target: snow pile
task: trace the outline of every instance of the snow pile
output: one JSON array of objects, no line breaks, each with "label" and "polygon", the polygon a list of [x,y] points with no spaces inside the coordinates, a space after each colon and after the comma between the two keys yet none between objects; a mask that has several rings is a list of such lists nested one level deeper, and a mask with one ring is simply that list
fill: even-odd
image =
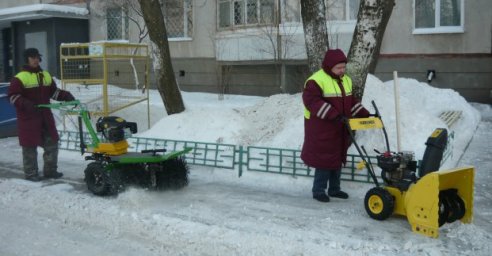
[{"label": "snow pile", "polygon": [[[302,96],[300,93],[292,95],[275,95],[264,98],[258,97],[244,98],[240,101],[240,96],[225,96],[224,101],[218,101],[217,96],[210,94],[205,101],[214,104],[198,104],[193,99],[195,93],[183,93],[185,98],[191,97],[186,103],[186,112],[164,118],[157,122],[150,130],[141,133],[137,136],[145,137],[223,143],[239,145],[267,146],[276,148],[301,149],[304,137]],[[453,90],[435,88],[412,79],[400,78],[400,129],[402,150],[415,152],[415,159],[422,159],[427,139],[436,128],[447,128],[449,133],[454,131],[454,137],[450,138],[453,154],[443,167],[455,166],[466,146],[471,139],[481,118],[479,112],[466,102],[464,98]],[[369,74],[362,103],[370,112],[375,113],[370,101],[374,101],[377,105],[388,133],[391,150],[396,151],[397,140],[396,135],[396,123],[393,81],[383,82]],[[383,134],[381,130],[358,131],[357,139],[358,143],[365,146],[369,154],[375,154],[371,149],[385,150],[385,144]],[[446,111],[462,111],[462,116],[452,127],[448,127],[439,117],[440,113]],[[153,99],[152,106],[154,113],[163,110],[155,107],[162,103]],[[126,120],[133,120],[139,114],[131,115],[127,113]],[[353,146],[348,152],[356,154],[356,150]]]}]

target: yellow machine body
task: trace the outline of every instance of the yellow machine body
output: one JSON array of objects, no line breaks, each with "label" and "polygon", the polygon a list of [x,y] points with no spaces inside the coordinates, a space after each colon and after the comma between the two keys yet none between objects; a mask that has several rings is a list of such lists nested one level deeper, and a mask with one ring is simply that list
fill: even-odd
[{"label": "yellow machine body", "polygon": [[394,197],[394,214],[406,216],[414,232],[427,236],[435,238],[439,237],[439,193],[444,190],[451,189],[457,189],[457,194],[464,202],[466,211],[460,221],[464,223],[471,223],[473,216],[473,201],[474,167],[462,167],[453,169],[433,172],[426,175],[410,186],[407,191],[401,191],[397,188],[389,186],[383,187]]},{"label": "yellow machine body", "polygon": [[126,140],[122,140],[114,143],[99,143],[97,147],[95,148],[89,149],[86,151],[93,153],[99,153],[111,156],[116,156],[121,155],[127,153],[129,145],[127,141]]},{"label": "yellow machine body", "polygon": [[[414,232],[430,237],[437,238],[439,234],[439,227],[445,222],[451,222],[455,220],[459,220],[464,223],[471,223],[473,216],[474,167],[462,167],[448,170],[434,171],[440,167],[437,161],[437,166],[425,165],[427,168],[420,178],[415,177],[415,181],[410,181],[408,186],[404,187],[389,183],[385,181],[385,185],[379,186],[375,179],[376,188],[369,191],[366,195],[366,210],[373,219],[383,220],[393,214],[406,216]],[[349,130],[383,129],[387,143],[387,135],[379,115],[374,117],[362,118],[353,118],[348,120]],[[381,169],[386,168],[386,173],[396,173],[403,168],[399,163],[391,166],[393,160],[400,160],[398,153],[389,152],[389,144],[387,154],[395,157],[385,158],[390,161],[380,163],[378,157],[378,165]],[[464,215],[463,208],[459,207],[460,212],[455,207],[453,211],[461,213],[449,218],[446,211],[450,210],[448,193],[452,191],[461,200],[464,205]],[[446,129],[438,128],[430,135],[427,145],[439,147],[438,143],[447,133]],[[364,166],[375,176],[372,165],[368,165],[362,156],[363,162],[359,163],[358,168]],[[357,148],[361,156],[364,154]],[[429,157],[430,160],[438,154]],[[354,139],[354,145],[358,146]],[[449,206],[448,210],[442,210]]]},{"label": "yellow machine body", "polygon": [[353,118],[349,119],[349,124],[352,130],[363,130],[370,129],[383,128],[383,124],[380,118],[376,117],[368,117],[366,118]]}]

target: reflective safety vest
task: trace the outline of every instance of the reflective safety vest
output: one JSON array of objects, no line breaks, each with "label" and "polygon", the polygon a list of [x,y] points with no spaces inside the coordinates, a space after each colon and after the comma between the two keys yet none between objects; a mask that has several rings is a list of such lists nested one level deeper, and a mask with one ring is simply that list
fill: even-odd
[{"label": "reflective safety vest", "polygon": [[[325,98],[330,97],[343,97],[342,92],[340,88],[337,83],[337,80],[333,78],[329,75],[322,69],[316,72],[307,79],[304,85],[304,88],[309,80],[314,80],[320,87]],[[343,75],[342,82],[346,97],[352,95],[352,79],[347,75]],[[306,119],[310,119],[310,112],[304,105],[304,116]]]},{"label": "reflective safety vest", "polygon": [[42,78],[42,86],[50,86],[52,83],[52,78],[48,71],[44,71],[33,73],[26,71],[20,71],[15,77],[19,79],[22,83],[25,89],[26,88],[32,88],[39,87],[41,78]]}]

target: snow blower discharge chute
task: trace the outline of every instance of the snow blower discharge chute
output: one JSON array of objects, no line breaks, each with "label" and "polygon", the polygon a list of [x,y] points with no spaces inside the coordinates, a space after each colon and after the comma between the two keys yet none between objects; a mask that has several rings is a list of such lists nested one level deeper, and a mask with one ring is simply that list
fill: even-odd
[{"label": "snow blower discharge chute", "polygon": [[[347,120],[346,124],[353,142],[365,166],[373,181],[375,186],[366,193],[364,203],[367,214],[372,218],[378,220],[385,220],[393,214],[406,216],[414,232],[435,238],[439,237],[439,227],[446,223],[450,223],[459,220],[465,223],[471,223],[473,216],[473,201],[474,167],[465,167],[448,170],[439,170],[440,165],[447,142],[447,129],[438,128],[431,134],[426,143],[426,149],[418,171],[413,152],[391,152],[389,146],[388,137],[376,105],[372,100],[376,115],[366,118],[355,118]],[[353,130],[382,129],[384,134],[386,145],[386,152],[376,151],[377,166],[381,169],[381,177],[384,183],[383,185],[379,184],[372,164],[364,147],[356,143]]]},{"label": "snow blower discharge chute", "polygon": [[[88,111],[85,105],[76,100],[75,101],[38,105],[38,107],[57,109],[68,114],[78,115],[79,138],[81,154],[90,153],[84,159],[91,161],[84,172],[86,185],[92,193],[102,196],[109,195],[114,195],[123,190],[128,185],[135,185],[156,190],[181,188],[188,184],[188,167],[183,157],[192,148],[186,148],[182,150],[169,153],[164,149],[143,150],[139,152],[128,152],[129,145],[124,135],[129,133],[133,134],[137,132],[137,123],[129,122],[120,117],[111,116],[99,118],[96,123],[96,130],[93,128]],[[90,143],[85,142],[83,128],[84,124],[90,136]],[[98,138],[98,132],[102,138]]]}]

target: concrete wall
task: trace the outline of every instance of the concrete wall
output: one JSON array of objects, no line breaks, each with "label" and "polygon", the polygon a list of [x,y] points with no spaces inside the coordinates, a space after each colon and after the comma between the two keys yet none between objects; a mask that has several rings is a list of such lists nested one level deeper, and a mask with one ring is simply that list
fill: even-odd
[{"label": "concrete wall", "polygon": [[174,58],[172,61],[173,68],[175,73],[176,79],[181,89],[189,91],[212,92],[218,92],[219,90],[221,73],[219,64],[215,60],[215,58]]},{"label": "concrete wall", "polygon": [[191,40],[178,40],[170,39],[169,45],[172,58],[215,58],[215,44],[216,22],[216,1],[200,0],[193,0],[193,35]]},{"label": "concrete wall", "polygon": [[492,1],[488,0],[481,0],[465,1],[464,14],[464,33],[438,34],[413,34],[413,1],[405,1],[399,0],[396,4],[386,29],[381,49],[381,54],[397,54],[401,53],[418,54],[454,54],[481,53],[492,54]]},{"label": "concrete wall", "polygon": [[214,58],[193,59],[195,58],[172,60],[176,78],[181,89],[188,91],[192,91],[220,93],[269,96],[274,94],[283,93],[295,93],[300,92],[306,79],[309,75],[307,65],[301,62],[288,63],[284,63],[285,85],[281,88],[280,80],[281,82],[280,74],[282,66],[270,64],[251,62],[247,62],[240,64],[236,63],[218,62]]},{"label": "concrete wall", "polygon": [[[0,8],[7,8],[20,6],[25,5],[38,4],[42,3],[46,3],[47,1],[33,0],[19,0],[11,1],[13,0],[7,1],[3,0],[5,1],[0,1]],[[51,1],[49,1],[49,2],[53,2]]]},{"label": "concrete wall", "polygon": [[[90,41],[101,41],[107,39],[107,26],[105,9],[108,2],[100,1],[91,1],[90,8],[89,25],[89,29],[90,33],[89,35]],[[131,31],[135,31],[134,27]]]},{"label": "concrete wall", "polygon": [[419,81],[428,83],[427,78],[427,70],[435,70],[436,76],[429,84],[438,88],[450,88],[458,92],[469,101],[492,104],[492,57],[485,55],[443,55],[433,56],[421,55],[399,56],[390,55],[388,56],[383,56],[379,59],[375,75],[383,81],[393,80],[393,71],[398,71],[399,77],[413,78]]}]

